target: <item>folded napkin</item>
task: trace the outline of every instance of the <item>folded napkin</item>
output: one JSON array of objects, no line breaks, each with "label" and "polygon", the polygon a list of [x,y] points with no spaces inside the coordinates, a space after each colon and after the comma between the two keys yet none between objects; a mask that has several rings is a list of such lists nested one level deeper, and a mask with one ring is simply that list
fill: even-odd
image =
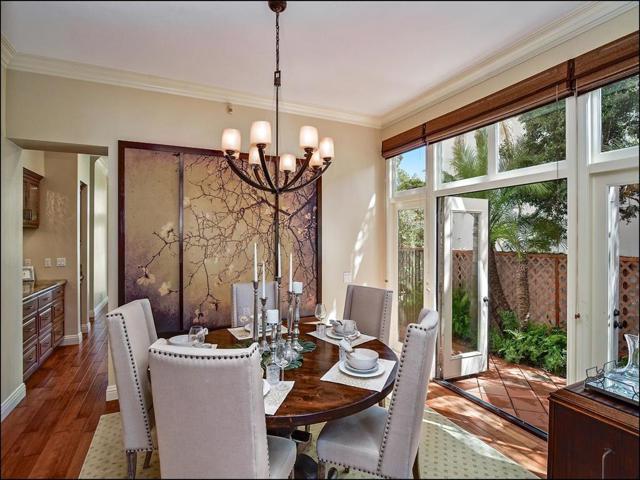
[{"label": "folded napkin", "polygon": [[376,377],[370,378],[363,378],[352,376],[342,373],[339,369],[339,362],[336,363],[320,380],[342,384],[359,388],[381,392],[396,363],[394,360],[378,359],[385,369],[384,373]]},{"label": "folded napkin", "polygon": [[[238,340],[245,340],[252,339],[252,332],[248,331],[242,326],[240,327],[235,327],[226,329]],[[282,329],[282,333],[287,333],[287,328],[283,326]],[[271,335],[270,331],[268,331],[267,336]]]},{"label": "folded napkin", "polygon": [[278,385],[272,386],[270,390],[264,399],[265,414],[270,415],[274,415],[280,406],[284,401],[293,387],[295,382],[293,381],[285,381],[281,383],[283,383],[287,386],[287,390],[278,390]]},{"label": "folded napkin", "polygon": [[[359,337],[351,341],[352,348],[362,344],[370,341],[376,339],[376,337],[371,336],[363,334],[362,333]],[[326,336],[320,336],[317,331],[313,331],[307,333],[307,334],[337,346],[339,345],[340,341]]]}]

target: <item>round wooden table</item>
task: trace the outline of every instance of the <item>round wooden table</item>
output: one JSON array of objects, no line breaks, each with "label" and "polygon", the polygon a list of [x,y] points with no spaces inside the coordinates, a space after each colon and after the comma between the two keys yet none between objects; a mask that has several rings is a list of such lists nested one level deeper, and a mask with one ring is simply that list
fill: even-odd
[{"label": "round wooden table", "polygon": [[[309,425],[328,421],[354,414],[376,404],[387,396],[393,388],[398,366],[396,354],[390,348],[380,341],[376,339],[357,346],[377,351],[382,359],[396,360],[396,363],[381,392],[373,391],[319,380],[339,360],[339,350],[337,346],[306,334],[316,329],[315,325],[300,323],[301,340],[310,340],[316,344],[316,350],[303,354],[304,360],[300,368],[285,371],[283,379],[296,382],[275,415],[266,415],[266,425],[269,430],[292,430],[298,426]],[[217,344],[219,348],[227,348],[239,342],[226,328],[208,333],[206,342]]]}]

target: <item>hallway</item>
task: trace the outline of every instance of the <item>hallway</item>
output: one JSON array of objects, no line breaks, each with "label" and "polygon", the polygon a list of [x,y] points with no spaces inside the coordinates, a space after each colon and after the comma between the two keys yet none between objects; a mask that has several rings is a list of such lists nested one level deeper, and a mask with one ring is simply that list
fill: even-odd
[{"label": "hallway", "polygon": [[103,316],[95,320],[90,334],[85,335],[81,345],[61,347],[56,350],[40,369],[26,381],[27,396],[2,424],[1,429],[2,448],[1,453],[2,464],[1,477],[44,478],[58,477],[77,478],[100,417],[106,410],[105,394],[107,383],[107,332]]}]

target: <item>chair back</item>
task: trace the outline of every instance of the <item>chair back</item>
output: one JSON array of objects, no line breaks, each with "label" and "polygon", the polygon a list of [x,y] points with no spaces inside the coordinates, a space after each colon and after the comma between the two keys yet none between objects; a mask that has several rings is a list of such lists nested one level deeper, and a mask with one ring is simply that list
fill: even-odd
[{"label": "chair back", "polygon": [[392,290],[383,289],[356,285],[348,285],[347,290],[344,310],[343,319],[347,319],[356,320],[359,332],[369,335],[374,336],[385,344],[389,344],[389,333],[393,292]]},{"label": "chair back", "polygon": [[150,365],[161,473],[163,478],[269,478],[268,450],[263,395],[263,383],[260,362],[261,358],[257,342],[245,349],[199,349],[171,346],[160,340],[149,348]]},{"label": "chair back", "polygon": [[139,303],[142,307],[147,325],[150,340],[150,344],[154,343],[158,338],[154,320],[151,307],[150,302],[148,298],[141,299],[135,300],[129,303]]},{"label": "chair back", "polygon": [[421,436],[421,429],[430,373],[435,359],[435,351],[439,313],[424,308],[419,315],[417,323],[409,324],[405,338],[399,363],[398,371],[386,422],[385,433],[382,440],[381,453],[378,465],[378,474],[392,478],[410,478],[415,457],[417,453]]},{"label": "chair back", "polygon": [[123,443],[126,451],[153,450],[151,431],[153,423],[151,390],[147,374],[148,364],[148,349],[151,344],[150,338],[155,334],[155,326],[153,333],[149,331],[144,302],[139,300],[124,305],[110,312],[106,316],[109,338],[109,343],[116,380],[120,412],[123,429]]},{"label": "chair back", "polygon": [[[241,326],[240,319],[244,307],[249,309],[249,315],[253,315],[254,301],[254,296],[253,285],[250,281],[249,283],[238,283],[232,284],[232,302],[231,317],[232,327]],[[267,300],[266,309],[275,309],[275,301],[277,289],[277,282],[271,281],[266,284]],[[263,285],[259,284],[259,294],[261,295]],[[259,306],[261,309],[261,302]]]}]

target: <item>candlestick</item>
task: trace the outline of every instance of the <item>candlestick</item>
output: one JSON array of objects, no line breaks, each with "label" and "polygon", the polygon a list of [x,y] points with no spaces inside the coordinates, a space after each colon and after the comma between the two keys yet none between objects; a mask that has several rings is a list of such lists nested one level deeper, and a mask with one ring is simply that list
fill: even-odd
[{"label": "candlestick", "polygon": [[276,277],[281,277],[281,252],[280,245],[278,242],[277,249],[277,266]]},{"label": "candlestick", "polygon": [[257,282],[258,280],[257,260],[257,243],[254,243],[254,282]]},{"label": "candlestick", "polygon": [[[260,353],[266,353],[270,352],[270,348],[268,344],[266,336],[267,336],[267,311],[266,306],[267,298],[263,296],[260,300],[262,305],[261,312],[262,319],[261,323],[262,331],[262,339],[260,345]],[[272,336],[274,333],[272,327]]]},{"label": "candlestick", "polygon": [[299,331],[300,315],[299,307],[300,305],[300,300],[301,294],[295,293],[291,293],[294,298],[294,314],[293,323],[292,342],[292,346],[294,350],[298,352],[302,352],[303,348],[299,341],[299,337],[300,329]]},{"label": "candlestick", "polygon": [[262,264],[262,298],[266,298],[266,288],[265,269],[265,265],[263,261]]},{"label": "candlestick", "polygon": [[293,257],[292,253],[290,253],[289,272],[289,291],[291,292],[293,288],[293,262],[292,264]]},{"label": "candlestick", "polygon": [[253,286],[254,294],[254,312],[252,325],[253,329],[252,332],[252,336],[253,342],[259,342],[259,329],[258,325],[259,305],[258,284],[257,280],[252,282]]},{"label": "candlestick", "polygon": [[271,340],[270,351],[275,352],[277,341],[276,326],[279,322],[279,311],[274,309],[267,311],[267,321],[271,328]]}]

